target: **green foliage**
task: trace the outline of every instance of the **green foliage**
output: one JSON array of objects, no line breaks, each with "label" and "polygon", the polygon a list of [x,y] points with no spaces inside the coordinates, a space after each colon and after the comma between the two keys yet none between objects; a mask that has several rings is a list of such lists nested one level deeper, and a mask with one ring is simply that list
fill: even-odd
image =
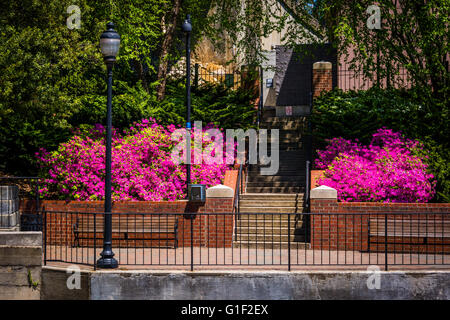
[{"label": "green foliage", "polygon": [[336,0],[334,1],[322,1],[320,7],[321,15],[326,17],[330,39],[338,48],[338,52],[346,57],[353,68],[372,79],[377,72],[382,79],[389,79],[392,84],[401,80],[397,75],[402,68],[406,68],[414,85],[426,87],[431,85],[434,95],[448,100],[448,88],[449,74],[447,69],[449,46],[448,38],[449,34],[450,0],[410,1],[399,1],[385,0],[377,1],[376,5],[380,8],[381,24],[381,29],[369,29],[366,24],[371,14],[367,13],[368,6],[375,4],[373,0],[360,0],[351,4],[346,0]]},{"label": "green foliage", "polygon": [[[429,158],[426,160],[431,172],[437,177],[437,200],[443,201],[450,196],[450,171],[448,165],[450,161],[450,147],[448,139],[448,107],[444,106],[441,101],[434,100],[423,91],[412,90],[408,91],[391,89],[387,90],[373,88],[367,91],[354,91],[344,92],[340,90],[334,90],[324,94],[315,99],[311,118],[313,130],[314,144],[314,149],[322,149],[326,144],[325,140],[335,137],[343,137],[347,139],[359,139],[364,145],[370,141],[371,136],[378,128],[385,127],[401,132],[409,138],[416,139],[424,143],[426,154]],[[433,113],[429,110],[440,110],[440,113]]]},{"label": "green foliage", "polygon": [[[233,90],[229,89],[222,85],[215,85],[208,84],[200,86],[198,89],[193,90],[191,99],[192,113],[191,117],[193,121],[203,121],[205,124],[211,122],[222,128],[249,128],[254,122],[256,111],[254,105],[250,102],[256,98],[250,93],[243,89]],[[160,104],[157,109],[151,110],[151,115],[156,118],[171,123],[184,124],[186,112],[185,103],[185,86],[180,82],[172,84],[168,88],[168,98]]]},{"label": "green foliage", "polygon": [[[0,104],[0,170],[12,173],[29,173],[33,162],[33,154],[39,146],[46,145],[55,148],[59,141],[67,137],[70,127],[69,118],[82,108],[81,95],[96,92],[103,86],[101,56],[96,45],[89,40],[86,35],[98,29],[96,19],[91,19],[77,32],[70,31],[66,25],[65,9],[72,3],[68,1],[53,1],[49,4],[28,0],[19,3],[2,1],[0,17],[1,30],[0,35]],[[86,12],[91,12],[86,4]]]},{"label": "green foliage", "polygon": [[400,131],[407,134],[408,137],[414,138],[421,137],[423,127],[421,122],[424,106],[420,103],[412,100],[408,96],[407,92],[395,90],[384,90],[373,88],[367,91],[352,91],[344,92],[338,89],[326,93],[315,99],[313,108],[312,121],[314,128],[314,136],[321,149],[325,146],[325,139],[342,136],[347,139],[357,139],[366,144],[370,142],[373,133],[379,128],[385,126],[396,131]]},{"label": "green foliage", "polygon": [[450,203],[450,165],[449,167],[450,159],[450,147],[438,143],[430,139],[425,138],[427,139],[423,139],[425,153],[421,156],[428,157],[424,160],[429,166],[431,172],[435,175],[437,182],[436,188],[437,192],[436,198],[438,201]]},{"label": "green foliage", "polygon": [[[106,98],[105,67],[98,45],[100,35],[104,30],[107,21],[113,20],[121,37],[121,46],[114,72],[113,122],[117,128],[128,127],[130,123],[151,116],[164,121],[182,124],[185,114],[183,87],[178,85],[173,88],[174,97],[167,101],[157,102],[155,94],[159,53],[173,0],[113,0],[109,1],[67,0],[49,0],[44,2],[32,0],[14,1],[0,0],[0,171],[18,175],[35,174],[35,153],[42,147],[52,150],[70,137],[72,128],[87,128],[95,123],[105,123],[106,111]],[[248,96],[216,89],[211,92],[203,91],[193,96],[193,107],[198,107],[193,116],[205,121],[223,122],[230,119],[237,119],[239,114],[247,114],[249,103]],[[191,13],[194,27],[197,31],[192,42],[194,45],[206,27],[207,11],[211,3],[205,0],[183,1],[181,14]],[[79,6],[81,13],[81,28],[70,30],[66,24],[68,7],[73,4]],[[179,57],[185,48],[180,44],[184,36],[177,25],[176,40],[170,50],[170,57]],[[236,120],[238,126],[250,120],[250,116],[240,122]],[[210,96],[202,98],[202,93]]]}]

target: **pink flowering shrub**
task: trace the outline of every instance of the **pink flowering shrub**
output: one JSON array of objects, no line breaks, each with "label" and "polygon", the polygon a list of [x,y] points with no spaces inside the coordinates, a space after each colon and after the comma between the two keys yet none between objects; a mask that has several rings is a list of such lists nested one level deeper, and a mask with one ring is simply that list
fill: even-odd
[{"label": "pink flowering shrub", "polygon": [[362,145],[357,141],[346,140],[342,138],[331,139],[328,146],[323,150],[318,151],[318,157],[315,162],[316,167],[325,170],[324,177],[318,180],[319,184],[328,186],[337,189],[339,201],[356,202],[366,201],[375,202],[427,202],[433,198],[435,193],[435,185],[434,176],[427,172],[427,166],[418,155],[422,148],[421,144],[417,141],[404,138],[401,134],[385,128],[383,128],[374,133],[371,143],[367,146]]},{"label": "pink flowering shrub", "polygon": [[[166,128],[158,124],[152,119],[144,119],[122,134],[114,130],[112,142],[112,176],[113,200],[150,200],[154,201],[183,199],[186,191],[186,166],[182,164],[178,165],[172,162],[171,155],[171,150],[179,142],[171,141],[171,134],[176,128],[173,124]],[[100,200],[104,198],[105,163],[105,130],[103,126],[98,125],[88,133],[77,132],[67,143],[62,143],[56,151],[50,153],[43,149],[36,155],[47,178],[43,187],[40,191],[44,196],[56,194],[58,198],[82,200]],[[192,164],[192,183],[201,183],[210,186],[218,184],[223,180],[227,166],[224,160],[224,164]],[[207,148],[208,142],[202,145]],[[208,126],[204,130],[212,127]]]}]

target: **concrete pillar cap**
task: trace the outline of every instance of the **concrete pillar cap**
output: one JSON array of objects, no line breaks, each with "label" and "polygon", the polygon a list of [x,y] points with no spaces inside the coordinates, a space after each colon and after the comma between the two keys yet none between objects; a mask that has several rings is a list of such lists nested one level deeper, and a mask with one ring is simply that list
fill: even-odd
[{"label": "concrete pillar cap", "polygon": [[219,184],[219,185],[214,186],[206,190],[206,197],[209,198],[232,198],[234,195],[234,190],[231,188],[227,186]]},{"label": "concrete pillar cap", "polygon": [[318,61],[320,62],[315,62],[313,65],[313,70],[331,70],[332,68],[332,63],[330,62],[322,61]]},{"label": "concrete pillar cap", "polygon": [[337,190],[333,188],[326,186],[322,185],[320,186],[315,188],[311,190],[310,198],[313,199],[337,199]]}]

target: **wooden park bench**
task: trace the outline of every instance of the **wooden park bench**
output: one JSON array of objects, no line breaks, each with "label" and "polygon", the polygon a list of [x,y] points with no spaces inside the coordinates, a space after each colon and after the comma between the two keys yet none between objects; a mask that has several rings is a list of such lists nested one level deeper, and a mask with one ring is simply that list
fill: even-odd
[{"label": "wooden park bench", "polygon": [[[167,247],[169,242],[173,243],[173,248],[178,248],[178,217],[173,215],[130,215],[112,214],[112,240],[148,241],[162,247],[165,242]],[[74,246],[80,246],[80,240],[99,240],[103,239],[104,222],[103,215],[97,215],[96,219],[91,215],[86,217],[82,216],[77,217],[75,224],[73,224]]]},{"label": "wooden park bench", "polygon": [[[437,242],[450,245],[450,220],[439,217],[435,219],[403,219],[399,218],[393,219],[391,218],[387,219],[387,227],[386,229],[385,218],[380,216],[381,217],[374,217],[369,219],[369,243],[375,243],[382,244],[387,236],[387,244],[397,244],[420,245],[433,244]],[[382,236],[382,240],[378,242],[373,240]]]}]

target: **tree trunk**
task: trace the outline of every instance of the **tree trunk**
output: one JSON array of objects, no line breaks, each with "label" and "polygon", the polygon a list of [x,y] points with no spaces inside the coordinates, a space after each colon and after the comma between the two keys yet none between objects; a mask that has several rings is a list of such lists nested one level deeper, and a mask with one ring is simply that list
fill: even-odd
[{"label": "tree trunk", "polygon": [[148,93],[149,93],[149,89],[147,81],[145,77],[144,69],[142,63],[139,61],[135,59],[133,59],[132,62],[137,73],[138,79],[141,80],[144,90]]},{"label": "tree trunk", "polygon": [[177,22],[180,11],[181,4],[182,0],[173,0],[173,4],[170,16],[170,21],[167,26],[162,45],[161,52],[159,58],[159,64],[158,73],[157,77],[159,81],[159,85],[157,87],[157,96],[158,100],[163,100],[165,96],[166,86],[166,79],[168,71],[168,56],[173,43],[173,39],[176,29]]}]

